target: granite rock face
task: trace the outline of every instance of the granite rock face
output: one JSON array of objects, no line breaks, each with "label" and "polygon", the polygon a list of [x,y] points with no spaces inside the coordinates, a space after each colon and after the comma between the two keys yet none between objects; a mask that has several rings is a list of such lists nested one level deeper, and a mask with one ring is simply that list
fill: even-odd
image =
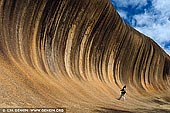
[{"label": "granite rock face", "polygon": [[[154,41],[135,30],[125,23],[122,20],[110,2],[106,0],[1,0],[0,3],[0,107],[19,107],[23,108],[28,107],[34,108],[47,107],[66,107],[67,112],[86,112],[84,113],[93,112],[152,112],[150,111],[167,112],[170,110],[170,56],[165,53]],[[127,87],[126,101],[118,101],[120,90],[125,83]]]}]

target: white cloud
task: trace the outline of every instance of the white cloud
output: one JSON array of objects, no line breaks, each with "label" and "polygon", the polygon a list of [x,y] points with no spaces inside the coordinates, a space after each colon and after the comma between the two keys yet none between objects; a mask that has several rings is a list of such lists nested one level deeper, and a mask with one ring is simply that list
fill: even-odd
[{"label": "white cloud", "polygon": [[141,6],[143,6],[147,4],[147,0],[112,0],[121,7],[128,7],[129,6],[141,8]]},{"label": "white cloud", "polygon": [[135,27],[135,29],[136,29],[141,32],[142,32],[146,35],[154,39],[167,53],[170,53],[170,48],[165,48],[165,44],[166,42],[170,42],[170,38],[169,37],[170,31],[167,29],[170,29],[170,25],[169,23],[167,24],[162,25],[158,24],[159,25],[153,24],[152,26],[142,27]]},{"label": "white cloud", "polygon": [[153,24],[149,26],[140,27],[136,27],[134,28],[146,35],[150,37],[156,41],[167,53],[170,53],[170,48],[165,48],[165,43],[170,42],[170,36],[169,38],[170,34],[170,29],[169,31],[170,27],[170,23],[162,24],[164,25],[158,24],[154,24],[153,22]]},{"label": "white cloud", "polygon": [[152,0],[152,3],[155,9],[159,10],[163,12],[166,12],[170,10],[169,8],[170,4],[170,1],[168,0]]},{"label": "white cloud", "polygon": [[123,11],[124,10],[119,10],[118,12],[121,17],[125,19],[127,19],[127,12]]},{"label": "white cloud", "polygon": [[[118,12],[121,16],[123,18],[126,20],[129,20],[130,24],[136,29],[144,34],[148,36],[154,40],[168,53],[170,53],[170,46],[167,46],[167,42],[168,43],[170,44],[170,4],[170,0],[151,0],[151,4],[148,4],[147,0],[111,0],[115,2],[119,10]],[[140,11],[139,8],[143,11],[142,8],[144,8],[145,6],[144,12],[140,12],[136,12],[132,14],[130,14],[128,13],[132,13],[127,11],[129,10],[124,10],[123,8],[127,8],[130,6],[134,9],[129,11],[137,10]],[[129,15],[131,16],[129,17],[128,15]],[[148,6],[149,5],[151,6]]]},{"label": "white cloud", "polygon": [[147,13],[146,12],[143,14],[134,15],[133,18],[134,19],[136,20],[136,25],[134,25],[140,27],[147,26],[152,26],[152,24],[154,21],[154,17],[153,17]]},{"label": "white cloud", "polygon": [[143,14],[133,16],[133,17],[137,22],[136,21],[136,26],[134,26],[137,30],[143,33],[152,38],[168,53],[170,53],[170,47],[166,48],[168,47],[165,48],[165,41],[166,43],[169,42],[170,44],[170,20],[170,8],[168,9],[169,4],[170,6],[170,1],[166,0],[165,1],[159,0],[153,0],[152,2],[152,6],[153,5],[151,10],[145,11],[145,13]]}]

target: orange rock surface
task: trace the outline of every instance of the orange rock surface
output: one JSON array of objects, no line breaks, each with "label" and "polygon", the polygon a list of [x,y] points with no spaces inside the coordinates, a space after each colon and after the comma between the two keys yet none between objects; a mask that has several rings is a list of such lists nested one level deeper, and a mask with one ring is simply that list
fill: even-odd
[{"label": "orange rock surface", "polygon": [[[112,5],[108,0],[1,0],[0,3],[0,108],[5,108],[9,107],[16,108],[50,108],[65,107],[68,113],[86,113],[97,112],[102,113],[123,112],[158,112],[162,113],[166,112],[170,112],[170,56],[165,53],[153,40],[138,32],[122,21],[122,20]],[[120,90],[125,83],[127,87],[126,101],[117,100],[120,94]]]}]

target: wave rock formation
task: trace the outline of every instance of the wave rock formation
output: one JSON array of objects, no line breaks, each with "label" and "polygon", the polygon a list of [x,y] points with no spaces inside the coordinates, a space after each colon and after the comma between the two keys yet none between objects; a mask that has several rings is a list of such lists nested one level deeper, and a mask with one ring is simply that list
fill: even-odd
[{"label": "wave rock formation", "polygon": [[[35,108],[47,108],[65,107],[68,112],[74,113],[107,112],[152,112],[150,111],[165,112],[170,111],[170,56],[165,53],[154,41],[130,27],[130,26],[124,23],[110,2],[106,0],[1,0],[0,3],[0,107]],[[125,83],[127,87],[126,101],[117,100],[120,94],[120,90]]]}]

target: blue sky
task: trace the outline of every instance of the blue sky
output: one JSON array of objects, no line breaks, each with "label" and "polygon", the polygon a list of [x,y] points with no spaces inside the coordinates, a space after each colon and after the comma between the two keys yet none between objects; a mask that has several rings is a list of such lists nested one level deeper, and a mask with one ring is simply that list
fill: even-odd
[{"label": "blue sky", "polygon": [[170,0],[110,0],[114,6],[117,10],[120,15],[123,19],[123,20],[134,28],[147,36],[148,36],[154,40],[156,42],[169,54],[170,52]]}]

